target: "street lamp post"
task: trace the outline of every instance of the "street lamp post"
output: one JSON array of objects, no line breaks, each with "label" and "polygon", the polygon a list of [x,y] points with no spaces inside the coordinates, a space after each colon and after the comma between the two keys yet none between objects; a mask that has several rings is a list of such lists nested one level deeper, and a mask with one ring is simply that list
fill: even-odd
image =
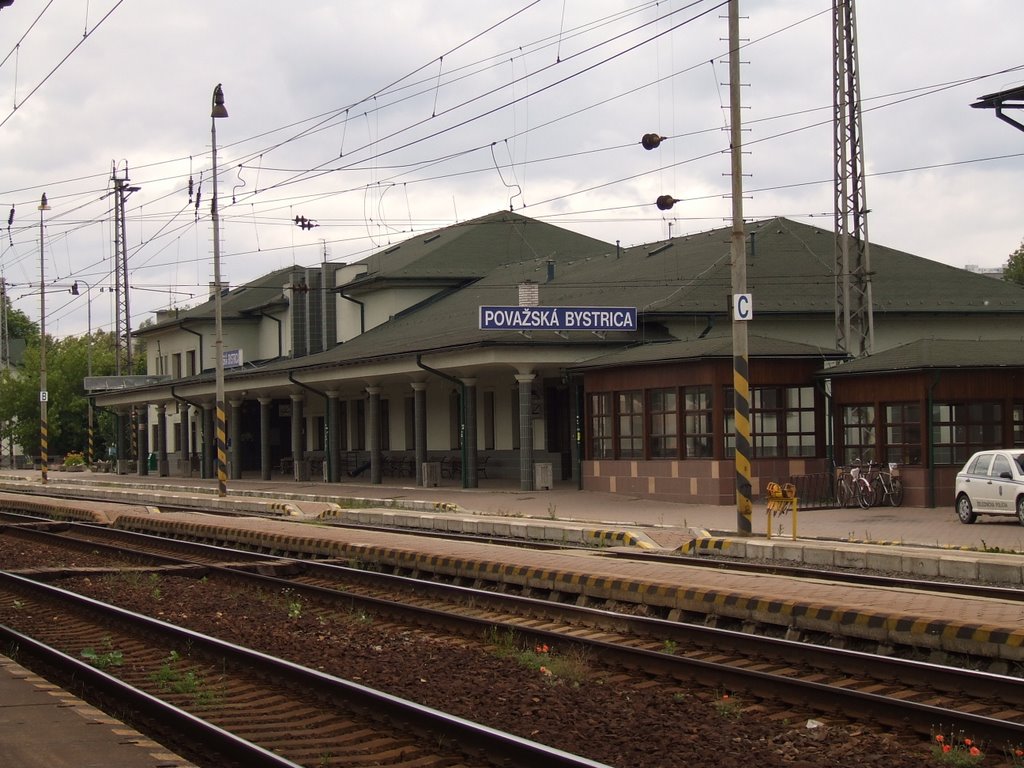
[{"label": "street lamp post", "polygon": [[44,246],[44,212],[51,209],[43,192],[38,209],[40,213],[40,366],[40,457],[41,479],[42,484],[46,484],[48,480],[48,439],[47,406],[48,395],[47,389],[46,351],[45,273]]},{"label": "street lamp post", "polygon": [[227,494],[226,439],[224,387],[223,332],[222,297],[220,267],[220,242],[217,183],[217,152],[216,119],[228,117],[221,84],[218,84],[213,91],[211,117],[212,166],[212,190],[211,215],[213,227],[214,297],[215,313],[215,367],[216,389],[215,415],[216,422],[215,431],[217,487],[218,496],[223,497]]}]

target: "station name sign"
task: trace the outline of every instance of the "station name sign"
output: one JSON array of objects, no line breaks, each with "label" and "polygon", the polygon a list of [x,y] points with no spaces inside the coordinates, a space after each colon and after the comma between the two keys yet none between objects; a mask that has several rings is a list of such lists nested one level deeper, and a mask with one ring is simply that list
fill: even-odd
[{"label": "station name sign", "polygon": [[480,330],[526,331],[550,330],[555,331],[637,331],[637,309],[633,307],[553,307],[531,306],[480,306],[479,324]]}]

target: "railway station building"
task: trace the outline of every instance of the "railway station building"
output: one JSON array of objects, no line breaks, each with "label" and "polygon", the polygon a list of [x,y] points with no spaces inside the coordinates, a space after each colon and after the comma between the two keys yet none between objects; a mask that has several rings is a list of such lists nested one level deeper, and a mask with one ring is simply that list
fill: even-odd
[{"label": "railway station building", "polygon": [[[467,488],[498,478],[528,491],[572,483],[578,488],[684,502],[732,504],[735,495],[729,227],[625,249],[510,212],[500,212],[393,244],[359,261],[280,269],[222,294],[229,475],[342,481],[353,476],[378,484],[390,476],[407,477],[410,484],[460,484]],[[754,495],[771,480],[830,475],[835,466],[861,459],[900,463],[908,505],[951,505],[954,473],[979,448],[1024,444],[1024,288],[872,243],[873,353],[854,359],[835,348],[834,233],[780,217],[746,225],[747,280],[754,313],[748,324]],[[155,323],[135,332],[146,342],[148,375],[145,385],[92,393],[97,405],[138,416],[138,472],[214,477],[215,317],[212,287],[210,299],[193,308],[158,312]]]}]

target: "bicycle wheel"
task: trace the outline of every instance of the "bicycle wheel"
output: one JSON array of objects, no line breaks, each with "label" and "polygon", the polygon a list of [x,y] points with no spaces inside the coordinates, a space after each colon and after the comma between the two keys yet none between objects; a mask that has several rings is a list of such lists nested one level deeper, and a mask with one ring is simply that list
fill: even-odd
[{"label": "bicycle wheel", "polygon": [[888,495],[888,501],[891,506],[897,507],[902,505],[904,490],[901,479],[898,477],[891,477],[891,491]]},{"label": "bicycle wheel", "polygon": [[845,508],[850,505],[851,497],[851,490],[848,484],[841,478],[836,480],[835,489],[835,496],[837,504],[840,508]]},{"label": "bicycle wheel", "polygon": [[860,507],[864,509],[871,507],[874,501],[874,490],[866,479],[858,479],[855,484],[854,489],[857,502]]}]

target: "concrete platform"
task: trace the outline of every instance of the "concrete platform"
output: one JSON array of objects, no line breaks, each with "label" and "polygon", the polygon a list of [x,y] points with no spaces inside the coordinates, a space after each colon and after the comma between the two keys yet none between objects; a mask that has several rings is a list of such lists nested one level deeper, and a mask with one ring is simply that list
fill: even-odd
[{"label": "concrete platform", "polygon": [[0,656],[0,765],[9,768],[195,768],[194,764],[184,760],[120,722],[46,681],[5,656]]},{"label": "concrete platform", "polygon": [[[755,504],[749,536],[736,534],[737,511],[730,507],[666,503],[628,496],[581,491],[562,486],[550,491],[522,491],[499,481],[481,481],[481,488],[421,488],[396,481],[384,484],[241,480],[229,482],[227,496],[218,498],[216,481],[189,478],[50,472],[48,485],[126,506],[124,512],[209,508],[303,521],[319,520],[456,532],[488,536],[510,536],[558,543],[717,553],[731,557],[788,560],[809,565],[867,567],[913,575],[992,580],[1009,584],[1024,584],[1024,528],[1013,518],[981,518],[975,525],[960,524],[951,508],[879,507],[804,511],[768,518],[763,502]],[[28,470],[0,471],[0,490],[43,492],[38,473]],[[89,505],[61,501],[58,514],[74,520],[89,517]],[[104,512],[108,521],[121,512]]]}]

